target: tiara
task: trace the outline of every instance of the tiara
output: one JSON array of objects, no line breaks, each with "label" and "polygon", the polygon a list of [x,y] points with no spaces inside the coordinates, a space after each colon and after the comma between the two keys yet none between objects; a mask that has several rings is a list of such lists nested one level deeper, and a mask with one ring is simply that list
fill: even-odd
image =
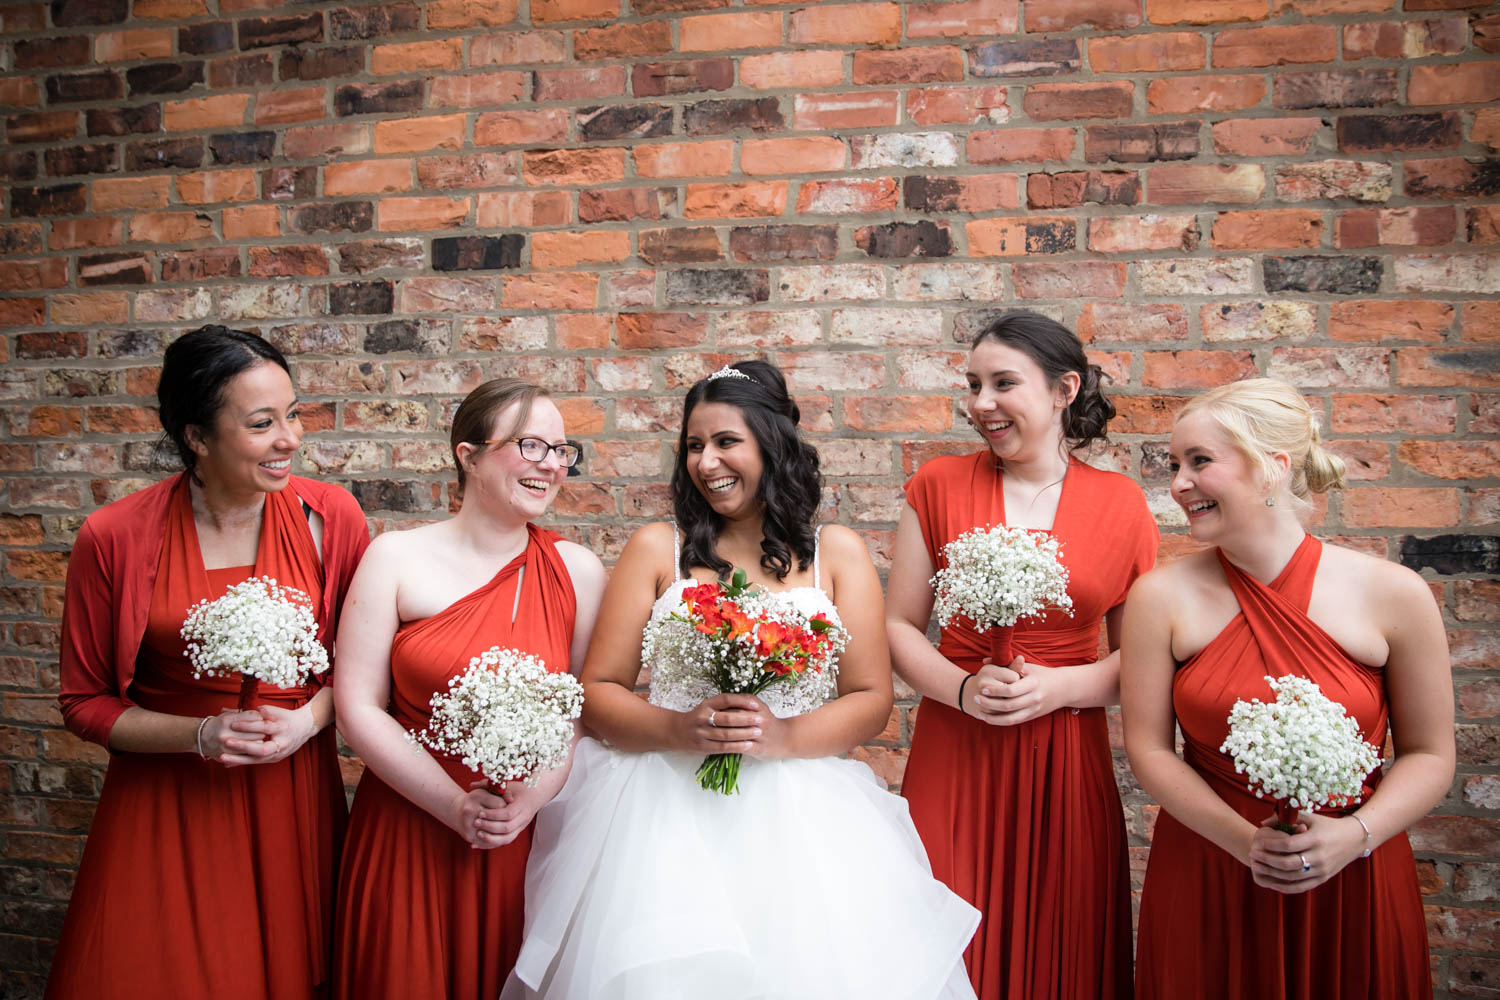
[{"label": "tiara", "polygon": [[706,381],[710,382],[722,378],[736,378],[749,380],[753,382],[756,381],[752,377],[742,371],[732,367],[726,364],[718,370],[707,376]]}]

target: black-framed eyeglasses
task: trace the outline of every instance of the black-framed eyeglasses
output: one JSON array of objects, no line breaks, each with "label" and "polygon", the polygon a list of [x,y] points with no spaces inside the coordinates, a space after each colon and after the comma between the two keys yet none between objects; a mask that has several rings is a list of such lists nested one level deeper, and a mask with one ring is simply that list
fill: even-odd
[{"label": "black-framed eyeglasses", "polygon": [[577,464],[581,453],[577,445],[569,442],[553,444],[537,437],[514,437],[506,439],[497,439],[482,441],[486,445],[503,445],[513,442],[517,444],[523,459],[538,465],[544,461],[549,451],[555,453],[561,466],[570,469]]}]

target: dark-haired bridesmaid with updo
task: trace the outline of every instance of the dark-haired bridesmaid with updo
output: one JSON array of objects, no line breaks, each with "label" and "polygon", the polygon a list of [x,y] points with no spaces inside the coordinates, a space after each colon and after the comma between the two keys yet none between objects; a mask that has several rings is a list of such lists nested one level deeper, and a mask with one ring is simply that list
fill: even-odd
[{"label": "dark-haired bridesmaid with updo", "polygon": [[[1112,766],[1104,708],[1118,700],[1119,630],[1123,602],[1132,582],[1154,564],[1159,533],[1139,487],[1125,475],[1093,469],[1072,452],[1102,438],[1114,409],[1100,389],[1101,374],[1070,330],[1041,315],[1017,311],[991,322],[974,340],[968,357],[966,415],[987,446],[974,454],[936,458],[924,464],[907,485],[887,591],[887,623],[893,666],[922,697],[902,788],[937,877],[984,914],[965,960],[979,998],[1119,998],[1131,995],[1131,910],[1123,813]],[[1072,614],[1056,609],[992,636],[957,618],[944,628],[936,648],[925,637],[936,599],[930,579],[945,565],[944,547],[966,531],[1003,524],[1048,533],[1061,543],[1060,561],[1068,572]],[[1098,659],[1100,628],[1107,629],[1108,654]],[[1007,647],[1012,655],[996,663],[991,651]]]},{"label": "dark-haired bridesmaid with updo", "polygon": [[165,352],[158,390],[161,423],[186,470],[96,511],[83,523],[69,561],[61,637],[61,710],[69,730],[110,750],[111,759],[47,985],[48,998],[159,998],[164,997],[313,998],[327,991],[333,896],[346,810],[334,736],[331,672],[289,689],[219,677],[194,677],[180,630],[189,608],[253,576],[269,576],[310,596],[322,643],[331,645],[344,597],[369,536],[363,513],[348,491],[290,473],[303,433],[287,361],[275,347],[251,333],[210,325],[180,336]]}]

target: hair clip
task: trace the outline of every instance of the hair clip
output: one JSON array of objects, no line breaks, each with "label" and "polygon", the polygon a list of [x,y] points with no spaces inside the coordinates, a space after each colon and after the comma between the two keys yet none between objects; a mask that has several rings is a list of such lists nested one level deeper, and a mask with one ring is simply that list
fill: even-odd
[{"label": "hair clip", "polygon": [[718,370],[707,376],[706,381],[710,382],[722,378],[736,378],[749,380],[753,382],[756,381],[752,377],[742,371],[732,367],[726,364]]}]

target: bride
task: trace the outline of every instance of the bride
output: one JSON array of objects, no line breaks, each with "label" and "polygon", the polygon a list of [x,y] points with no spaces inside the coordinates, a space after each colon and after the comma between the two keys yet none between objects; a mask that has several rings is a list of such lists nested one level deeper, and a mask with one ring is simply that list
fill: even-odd
[{"label": "bride", "polygon": [[[586,693],[584,722],[600,739],[582,739],[568,783],[538,818],[526,885],[526,939],[504,998],[818,1000],[829,997],[973,998],[961,957],[978,921],[978,913],[934,879],[903,800],[890,794],[865,765],[835,757],[879,733],[890,715],[892,692],[879,582],[861,538],[841,525],[814,526],[821,490],[817,453],[797,435],[799,412],[779,371],[767,362],[745,361],[698,381],[688,392],[671,487],[677,523],[651,523],[632,536],[612,575],[582,675]],[[774,684],[760,696],[717,694],[702,700],[664,670],[644,701],[633,692],[641,673],[641,635],[648,623],[679,609],[686,586],[725,578],[742,568],[756,587],[785,594],[806,614],[821,612],[847,629],[849,640],[822,705],[799,715]],[[694,771],[712,753],[743,753],[738,795],[701,790]]]}]

